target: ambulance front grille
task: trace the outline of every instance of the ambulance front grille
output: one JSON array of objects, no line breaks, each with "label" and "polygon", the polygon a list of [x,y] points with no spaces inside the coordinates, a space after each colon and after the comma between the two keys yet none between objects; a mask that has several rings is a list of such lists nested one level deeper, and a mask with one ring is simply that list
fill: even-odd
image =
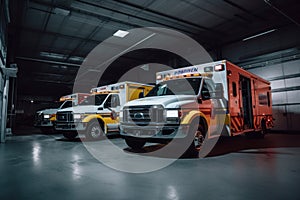
[{"label": "ambulance front grille", "polygon": [[162,106],[133,106],[125,108],[124,109],[124,122],[131,123],[129,122],[141,125],[147,125],[150,123],[155,123],[162,122],[164,118],[163,116],[164,110]]},{"label": "ambulance front grille", "polygon": [[73,113],[71,112],[57,112],[56,119],[58,122],[70,122],[74,121],[73,118]]}]

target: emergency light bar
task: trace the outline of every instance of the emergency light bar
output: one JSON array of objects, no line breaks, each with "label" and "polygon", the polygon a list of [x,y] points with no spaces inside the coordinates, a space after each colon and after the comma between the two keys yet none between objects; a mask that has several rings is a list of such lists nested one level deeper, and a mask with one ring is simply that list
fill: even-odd
[{"label": "emergency light bar", "polygon": [[90,92],[90,93],[94,94],[102,91],[108,91],[108,87],[106,86],[100,86],[102,87],[92,88]]},{"label": "emergency light bar", "polygon": [[157,80],[160,81],[165,81],[175,79],[189,78],[192,77],[211,77],[214,75],[211,73],[205,73],[199,74],[201,73],[196,73],[194,74],[188,74],[182,75],[168,76],[164,77],[161,75],[157,75]]},{"label": "emergency light bar", "polygon": [[75,98],[70,97],[72,96],[64,96],[62,97],[61,97],[59,101],[62,102],[69,100],[74,100]]},{"label": "emergency light bar", "polygon": [[108,90],[104,91],[97,91],[99,92],[95,91],[91,93],[95,95],[96,94],[106,94],[115,93],[119,93],[119,91],[117,90]]}]

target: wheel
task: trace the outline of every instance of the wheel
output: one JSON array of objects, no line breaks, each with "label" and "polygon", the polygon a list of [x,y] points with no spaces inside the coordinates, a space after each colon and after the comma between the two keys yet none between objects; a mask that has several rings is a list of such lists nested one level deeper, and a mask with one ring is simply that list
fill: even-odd
[{"label": "wheel", "polygon": [[131,148],[135,150],[139,150],[143,148],[142,147],[147,143],[145,141],[137,139],[129,138],[125,138],[125,141],[127,145]]},{"label": "wheel", "polygon": [[196,124],[196,122],[193,122],[190,126],[190,134],[193,134],[193,140],[189,147],[187,151],[188,154],[192,154],[199,153],[203,144],[205,140],[206,133],[204,128],[203,125],[198,123],[198,120]]},{"label": "wheel", "polygon": [[77,137],[78,133],[76,132],[64,132],[63,135],[65,138],[70,139],[75,139]]},{"label": "wheel", "polygon": [[88,126],[87,130],[86,135],[87,138],[93,140],[98,140],[104,138],[104,134],[105,135],[102,127],[98,121],[94,121],[92,122],[88,125]]}]

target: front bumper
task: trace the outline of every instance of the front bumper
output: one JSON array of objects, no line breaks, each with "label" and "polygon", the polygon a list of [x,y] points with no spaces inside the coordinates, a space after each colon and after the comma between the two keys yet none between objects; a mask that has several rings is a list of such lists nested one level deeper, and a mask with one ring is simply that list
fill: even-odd
[{"label": "front bumper", "polygon": [[128,124],[121,124],[120,127],[120,134],[124,137],[130,137],[156,139],[167,139],[167,140],[175,138],[185,138],[188,134],[188,130],[189,128],[188,124],[180,125],[161,125],[159,124],[155,125],[139,126],[135,124],[132,125]]},{"label": "front bumper", "polygon": [[34,122],[34,126],[38,128],[41,127],[52,127],[53,125],[53,123],[49,120],[40,120],[42,121],[38,121]]},{"label": "front bumper", "polygon": [[60,131],[85,131],[87,128],[87,123],[79,122],[55,122],[55,130]]}]

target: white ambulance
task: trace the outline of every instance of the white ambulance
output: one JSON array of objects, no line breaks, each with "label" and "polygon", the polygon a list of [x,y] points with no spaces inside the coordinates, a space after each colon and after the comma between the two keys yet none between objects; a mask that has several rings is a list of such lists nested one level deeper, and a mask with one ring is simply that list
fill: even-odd
[{"label": "white ambulance", "polygon": [[114,114],[118,114],[123,105],[127,102],[145,96],[154,86],[145,84],[133,82],[122,82],[118,83],[91,89],[91,96],[77,106],[58,110],[55,123],[55,129],[63,133],[64,137],[71,139],[75,138],[80,133],[85,134],[86,137],[90,139],[99,139],[109,132],[118,132],[119,128],[119,118]]},{"label": "white ambulance", "polygon": [[203,143],[206,138],[211,138],[220,136],[220,134],[230,136],[246,133],[253,133],[263,137],[267,130],[273,126],[272,109],[271,88],[269,82],[225,60],[215,62],[165,71],[157,73],[157,85],[145,98],[132,101],[124,105],[122,112],[120,112],[120,133],[125,139],[128,146],[134,149],[142,148],[146,142],[151,142],[166,143],[176,138],[182,141],[186,138],[191,138],[190,143],[188,143],[190,152],[199,152]]},{"label": "white ambulance", "polygon": [[36,112],[34,120],[34,125],[35,127],[40,128],[41,131],[45,133],[49,133],[53,132],[53,122],[55,121],[56,117],[56,112],[60,109],[71,107],[80,103],[89,96],[90,96],[90,94],[80,93],[76,93],[72,94],[63,96],[59,99],[59,104],[55,103],[54,107],[52,108],[44,109]]}]

